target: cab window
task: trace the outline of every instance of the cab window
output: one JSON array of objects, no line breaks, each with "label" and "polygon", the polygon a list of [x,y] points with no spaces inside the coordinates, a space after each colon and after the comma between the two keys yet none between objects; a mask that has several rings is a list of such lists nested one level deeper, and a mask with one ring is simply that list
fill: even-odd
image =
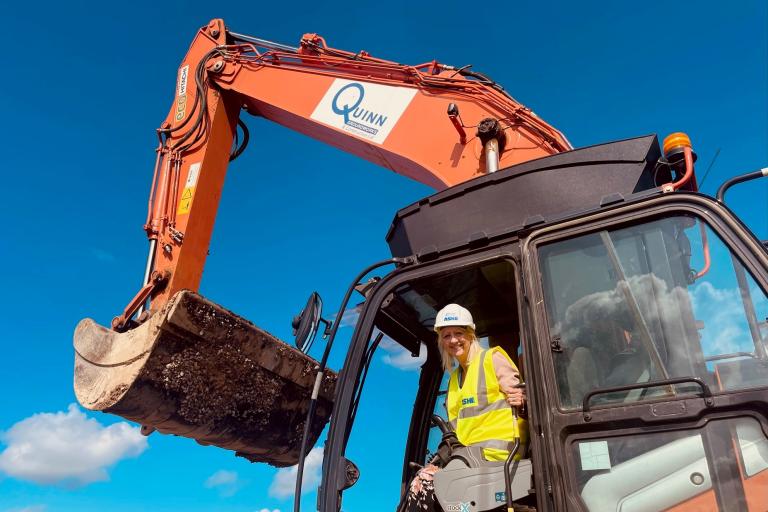
[{"label": "cab window", "polygon": [[[583,502],[589,512],[620,511],[646,511],[685,512],[695,510],[739,510],[752,511],[765,510],[765,499],[768,486],[768,442],[759,422],[750,416],[710,421],[700,428],[672,430],[641,434],[591,438],[573,443],[572,450],[576,463],[574,479]],[[719,477],[722,496],[719,501],[726,507],[719,506],[714,483]],[[730,471],[725,468],[730,465],[736,467]]]},{"label": "cab window", "polygon": [[[768,305],[765,293],[716,233],[697,216],[677,214],[630,226],[606,229],[543,245],[539,248],[539,261],[560,403],[563,409],[579,408],[589,391],[682,377],[698,377],[714,391],[768,386],[768,360],[764,343]],[[702,391],[694,382],[610,392],[595,397],[591,404],[627,403],[657,397]]]}]

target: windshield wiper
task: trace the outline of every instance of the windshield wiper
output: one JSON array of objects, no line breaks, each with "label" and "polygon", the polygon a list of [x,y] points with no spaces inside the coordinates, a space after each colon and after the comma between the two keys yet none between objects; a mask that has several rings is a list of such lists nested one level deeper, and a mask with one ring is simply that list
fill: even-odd
[{"label": "windshield wiper", "polygon": [[[639,328],[641,341],[650,355],[652,361],[656,366],[665,380],[670,377],[665,367],[657,348],[652,339],[647,325],[643,317],[636,299],[634,295],[621,265],[617,252],[608,232],[601,230],[600,235],[607,252],[613,268],[619,280],[617,286],[622,292],[636,324]],[[674,388],[669,386],[670,391],[674,396]]]}]

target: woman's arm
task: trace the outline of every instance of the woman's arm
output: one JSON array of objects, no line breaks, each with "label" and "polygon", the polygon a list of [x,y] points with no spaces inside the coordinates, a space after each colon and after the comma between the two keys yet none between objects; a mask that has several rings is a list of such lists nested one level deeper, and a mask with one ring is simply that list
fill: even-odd
[{"label": "woman's arm", "polygon": [[504,355],[498,352],[494,352],[492,356],[492,362],[501,391],[507,396],[507,401],[511,407],[519,407],[523,405],[525,400],[524,389],[517,387],[520,383],[520,378],[519,371],[509,361]]}]

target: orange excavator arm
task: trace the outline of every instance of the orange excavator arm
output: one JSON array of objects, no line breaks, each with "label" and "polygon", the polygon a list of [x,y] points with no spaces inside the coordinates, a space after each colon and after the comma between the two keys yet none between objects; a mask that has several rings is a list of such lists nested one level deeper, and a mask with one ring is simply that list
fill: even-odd
[{"label": "orange excavator arm", "polygon": [[[365,52],[351,53],[329,48],[321,36],[305,34],[298,49],[226,31],[223,20],[215,19],[199,31],[179,69],[174,105],[159,131],[160,142],[146,225],[151,247],[143,288],[112,326],[123,330],[131,317],[148,299],[156,310],[180,289],[198,290],[222,188],[241,109],[283,125],[437,189],[448,187],[502,167],[572,149],[563,135],[512,98],[488,78],[468,70],[431,62],[411,67],[372,57]],[[240,122],[246,138],[248,129]]]},{"label": "orange excavator arm", "polygon": [[242,109],[283,125],[440,190],[502,167],[571,149],[565,138],[483,75],[433,62],[410,67],[375,58],[364,52],[354,54],[329,48],[321,37],[309,33],[296,49],[227,31],[222,20],[214,20],[199,31],[180,67],[173,105],[161,129],[145,229],[151,244],[142,288],[108,330],[87,317],[75,328],[75,394],[83,407],[118,415],[143,425],[143,432],[157,431],[192,438],[203,444],[229,449],[251,460],[283,466],[297,463],[308,404],[317,404],[316,414],[307,431],[310,445],[316,440],[332,412],[336,374],[330,370],[316,373],[317,362],[241,317],[197,294],[228,164],[241,153],[248,141],[248,127],[238,118]]}]

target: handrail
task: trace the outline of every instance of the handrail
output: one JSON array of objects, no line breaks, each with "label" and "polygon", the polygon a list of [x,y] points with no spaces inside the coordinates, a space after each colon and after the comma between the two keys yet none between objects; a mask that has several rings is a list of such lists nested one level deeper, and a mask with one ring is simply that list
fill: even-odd
[{"label": "handrail", "polygon": [[735,352],[733,353],[721,354],[707,357],[703,360],[706,362],[709,362],[739,357],[743,357],[758,358],[755,354],[748,352]]},{"label": "handrail", "polygon": [[731,178],[721,185],[716,194],[716,200],[723,204],[726,191],[732,186],[743,182],[768,176],[768,167],[759,170],[751,172]]},{"label": "handrail", "polygon": [[655,387],[668,386],[683,383],[695,383],[701,387],[703,395],[707,400],[707,406],[711,405],[713,395],[711,390],[708,385],[699,378],[693,377],[680,377],[647,382],[630,384],[626,385],[594,389],[585,395],[582,405],[582,411],[586,416],[590,409],[589,405],[591,398],[597,395],[614,392],[625,391]]}]

